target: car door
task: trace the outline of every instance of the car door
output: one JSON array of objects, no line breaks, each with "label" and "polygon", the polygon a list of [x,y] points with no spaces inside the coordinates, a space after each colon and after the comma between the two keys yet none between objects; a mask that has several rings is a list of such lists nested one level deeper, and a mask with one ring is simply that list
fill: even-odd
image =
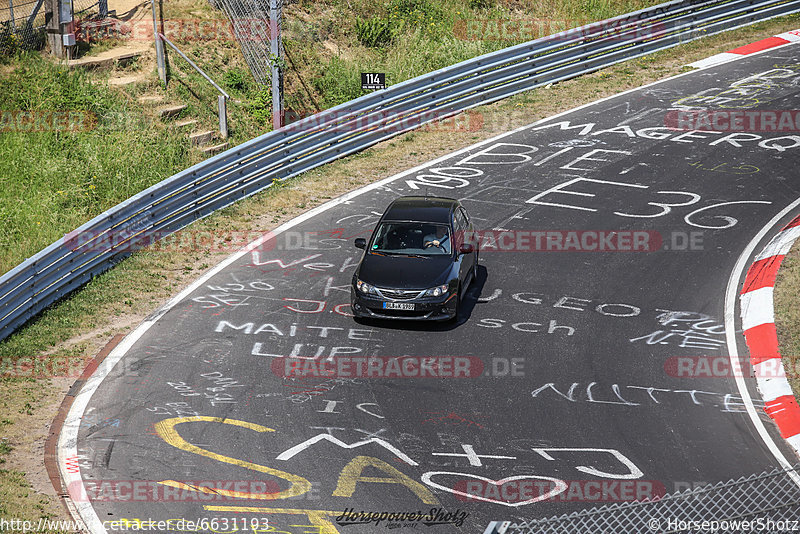
[{"label": "car door", "polygon": [[460,208],[466,224],[466,229],[465,233],[466,237],[466,242],[471,244],[474,249],[473,253],[469,254],[470,258],[470,268],[474,273],[476,270],[478,259],[478,241],[475,234],[475,229],[464,206]]},{"label": "car door", "polygon": [[462,283],[462,287],[466,288],[467,283],[469,283],[469,276],[474,264],[474,254],[460,254],[461,245],[469,242],[468,237],[469,223],[468,223],[462,208],[458,207],[454,212],[454,225],[455,235],[454,246],[456,253],[459,266],[459,278]]}]

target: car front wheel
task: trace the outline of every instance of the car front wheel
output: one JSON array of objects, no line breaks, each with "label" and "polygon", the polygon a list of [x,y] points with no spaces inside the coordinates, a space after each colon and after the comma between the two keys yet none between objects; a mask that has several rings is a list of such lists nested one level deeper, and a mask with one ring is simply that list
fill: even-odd
[{"label": "car front wheel", "polygon": [[462,288],[461,284],[459,283],[457,292],[456,301],[456,307],[455,312],[451,320],[455,323],[458,323],[460,320],[462,315],[461,311],[461,307],[463,295]]}]

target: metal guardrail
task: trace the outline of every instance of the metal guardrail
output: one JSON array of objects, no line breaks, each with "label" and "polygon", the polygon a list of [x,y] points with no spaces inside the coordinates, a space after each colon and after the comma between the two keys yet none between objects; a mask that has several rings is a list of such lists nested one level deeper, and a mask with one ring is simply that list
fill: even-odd
[{"label": "metal guardrail", "polygon": [[795,481],[800,465],[789,470],[777,469],[662,497],[651,501],[611,504],[550,518],[515,522],[492,522],[483,534],[671,534],[713,532],[732,534],[742,532],[784,533],[797,530],[800,523],[800,488]]},{"label": "metal guardrail", "polygon": [[166,235],[271,185],[274,181],[284,180],[427,123],[543,85],[561,81],[705,36],[786,14],[800,12],[800,0],[677,0],[508,48],[453,65],[364,96],[249,141],[176,174],[108,210],[0,277],[0,341],[42,310],[130,254],[134,240]]}]

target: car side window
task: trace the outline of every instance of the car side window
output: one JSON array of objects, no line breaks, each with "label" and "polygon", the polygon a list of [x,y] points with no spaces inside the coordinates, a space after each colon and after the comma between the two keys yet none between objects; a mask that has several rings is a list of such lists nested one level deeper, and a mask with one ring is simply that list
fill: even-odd
[{"label": "car side window", "polygon": [[461,210],[456,210],[454,213],[454,227],[456,238],[455,243],[458,248],[465,240],[465,235],[464,235],[468,228],[468,225]]},{"label": "car side window", "polygon": [[475,245],[475,238],[473,225],[471,223],[467,213],[465,209],[462,207],[458,209],[464,222],[464,233],[462,241],[464,243],[469,243]]}]

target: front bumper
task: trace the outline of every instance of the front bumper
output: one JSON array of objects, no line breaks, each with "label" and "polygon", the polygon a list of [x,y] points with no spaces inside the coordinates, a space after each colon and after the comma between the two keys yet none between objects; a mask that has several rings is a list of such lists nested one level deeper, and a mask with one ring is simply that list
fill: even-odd
[{"label": "front bumper", "polygon": [[[454,318],[457,313],[458,298],[455,293],[438,297],[432,297],[403,300],[393,300],[380,298],[376,296],[362,294],[355,289],[351,287],[351,310],[355,317],[379,319],[444,321]],[[384,308],[385,302],[414,304],[414,310],[393,310]]]}]

